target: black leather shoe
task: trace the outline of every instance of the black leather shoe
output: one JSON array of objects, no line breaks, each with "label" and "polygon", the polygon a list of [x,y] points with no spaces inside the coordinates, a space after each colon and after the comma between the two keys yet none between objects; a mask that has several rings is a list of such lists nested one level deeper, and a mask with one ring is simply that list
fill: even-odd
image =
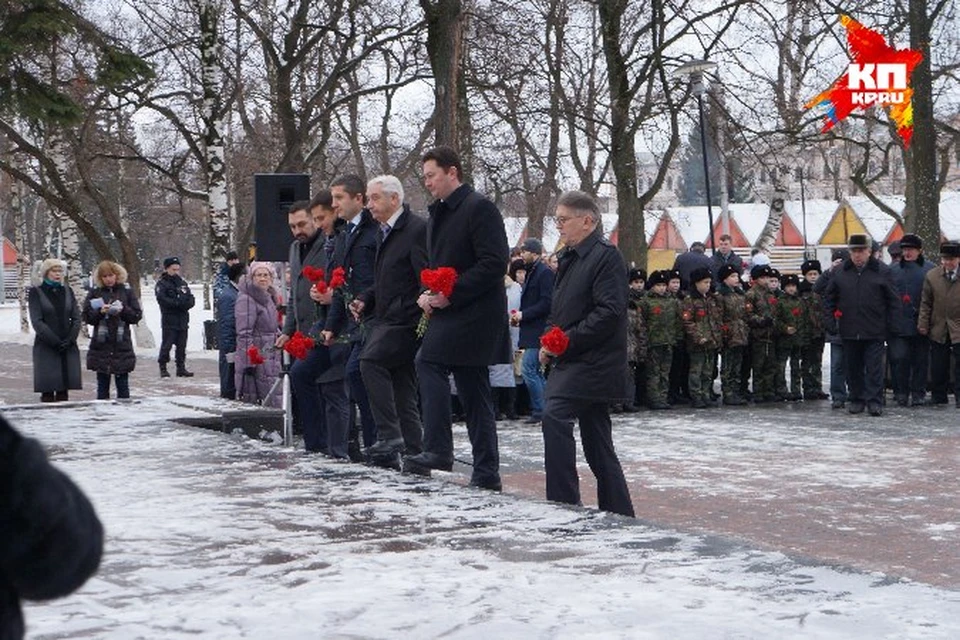
[{"label": "black leather shoe", "polygon": [[851,414],[858,414],[863,412],[865,408],[864,402],[854,401],[849,402],[848,412]]},{"label": "black leather shoe", "polygon": [[400,457],[399,453],[394,453],[392,454],[368,456],[367,464],[371,466],[393,470],[398,472],[402,470]]},{"label": "black leather shoe", "polygon": [[428,468],[411,462],[410,457],[406,457],[403,459],[402,472],[404,474],[414,475],[424,477],[431,477],[431,470]]},{"label": "black leather shoe", "polygon": [[404,447],[404,439],[402,437],[383,440],[378,440],[371,446],[365,450],[365,454],[370,457],[387,456],[401,452]]},{"label": "black leather shoe", "polygon": [[868,407],[868,413],[872,416],[877,417],[882,416],[883,412],[883,408],[881,404],[877,403],[870,403]]},{"label": "black leather shoe", "polygon": [[166,365],[160,365],[159,368],[160,372],[160,376],[163,378],[170,377],[170,374],[168,370]]},{"label": "black leather shoe", "polygon": [[831,404],[831,408],[834,409],[842,409],[846,406],[844,401],[834,400]]},{"label": "black leather shoe", "polygon": [[193,377],[194,373],[183,368],[178,368],[176,372],[176,377]]},{"label": "black leather shoe", "polygon": [[496,492],[502,492],[502,482],[498,479],[481,481],[472,479],[469,486],[473,487]]},{"label": "black leather shoe", "polygon": [[429,452],[423,452],[412,456],[404,457],[404,464],[406,465],[408,461],[415,465],[431,469],[446,471],[451,471],[453,466],[453,459],[452,455],[448,457],[442,456]]}]

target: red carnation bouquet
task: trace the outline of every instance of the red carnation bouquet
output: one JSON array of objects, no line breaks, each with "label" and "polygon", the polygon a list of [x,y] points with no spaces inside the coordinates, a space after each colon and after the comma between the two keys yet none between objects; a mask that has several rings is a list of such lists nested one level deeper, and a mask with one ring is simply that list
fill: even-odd
[{"label": "red carnation bouquet", "polygon": [[557,326],[553,326],[551,329],[541,336],[540,341],[541,347],[550,354],[556,356],[562,355],[567,349],[569,345],[569,338],[566,333]]},{"label": "red carnation bouquet", "polygon": [[331,274],[331,278],[328,286],[333,289],[343,288],[346,283],[344,267],[336,267]]},{"label": "red carnation bouquet", "polygon": [[302,360],[306,358],[309,352],[315,345],[315,340],[305,335],[297,330],[292,337],[287,341],[283,348],[288,353],[295,359]]},{"label": "red carnation bouquet", "polygon": [[[458,275],[455,269],[451,267],[439,267],[435,269],[422,269],[420,276],[421,283],[427,288],[427,293],[431,295],[441,294],[448,299],[452,294]],[[417,326],[417,337],[422,338],[426,331],[429,320],[429,315],[424,312]]]},{"label": "red carnation bouquet", "polygon": [[323,294],[327,292],[328,286],[325,280],[325,273],[324,269],[314,267],[309,265],[302,268],[302,275],[316,287],[319,293]]},{"label": "red carnation bouquet", "polygon": [[256,345],[251,345],[247,350],[247,357],[249,366],[256,366],[264,363],[265,360],[261,353]]}]

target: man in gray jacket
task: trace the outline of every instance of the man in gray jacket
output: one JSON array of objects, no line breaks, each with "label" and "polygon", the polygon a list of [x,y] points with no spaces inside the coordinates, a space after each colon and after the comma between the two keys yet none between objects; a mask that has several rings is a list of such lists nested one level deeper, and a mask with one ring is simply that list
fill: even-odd
[{"label": "man in gray jacket", "polygon": [[547,382],[542,427],[545,448],[546,492],[548,500],[573,504],[581,503],[576,464],[576,444],[573,433],[574,420],[578,420],[585,457],[597,480],[599,509],[633,517],[634,512],[627,485],[613,444],[609,405],[627,401],[624,385],[614,385],[611,381],[625,379],[627,368],[627,269],[618,249],[603,237],[598,206],[592,197],[583,192],[571,191],[560,195],[555,218],[565,249],[561,252],[552,301],[550,323],[564,332],[570,340],[565,352],[555,354],[542,347],[540,351],[541,363],[554,365]]}]

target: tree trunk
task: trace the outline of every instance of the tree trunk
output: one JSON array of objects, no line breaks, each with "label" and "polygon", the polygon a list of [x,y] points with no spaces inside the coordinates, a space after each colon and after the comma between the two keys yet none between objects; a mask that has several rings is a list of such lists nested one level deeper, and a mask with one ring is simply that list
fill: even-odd
[{"label": "tree trunk", "polygon": [[463,32],[463,13],[461,0],[420,0],[427,24],[427,50],[435,85],[435,107],[433,116],[435,121],[435,139],[437,145],[445,145],[458,148],[460,140],[458,122],[460,78],[462,74],[462,60],[461,51]]},{"label": "tree trunk", "polygon": [[934,123],[929,39],[930,29],[927,4],[926,0],[909,0],[910,48],[922,51],[923,59],[914,69],[911,79],[912,88],[913,128],[912,140],[905,159],[909,169],[910,178],[907,182],[904,221],[905,231],[919,235],[927,248],[939,247],[941,235],[939,217],[939,198],[941,187],[937,180],[936,161],[936,133]]},{"label": "tree trunk", "polygon": [[14,233],[14,242],[18,250],[17,263],[17,288],[20,317],[20,332],[27,334],[30,329],[26,291],[30,283],[31,256],[27,248],[26,235],[26,216],[24,215],[22,195],[22,186],[17,180],[12,180],[10,194],[10,209],[13,215]]},{"label": "tree trunk", "polygon": [[628,66],[620,48],[621,20],[626,8],[626,0],[599,0],[598,5],[604,54],[607,63],[609,91],[611,98],[610,160],[614,172],[618,207],[618,245],[625,260],[629,263],[644,265],[646,261],[646,242],[642,206],[637,192],[638,176],[634,136],[631,124],[630,108],[633,96],[629,86]]},{"label": "tree trunk", "polygon": [[777,235],[781,229],[784,212],[784,204],[787,193],[778,190],[774,194],[771,204],[766,223],[755,244],[754,248],[768,254],[775,244]]}]

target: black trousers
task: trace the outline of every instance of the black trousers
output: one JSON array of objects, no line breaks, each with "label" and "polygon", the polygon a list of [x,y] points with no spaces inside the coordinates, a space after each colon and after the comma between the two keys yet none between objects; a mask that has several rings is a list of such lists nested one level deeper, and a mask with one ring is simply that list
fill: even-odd
[{"label": "black trousers", "polygon": [[944,344],[931,341],[931,394],[934,401],[946,402],[948,393],[950,368],[950,358],[952,353],[954,360],[953,374],[954,378],[953,385],[955,400],[960,402],[960,343]]},{"label": "black trousers", "polygon": [[186,347],[188,331],[186,328],[182,329],[178,329],[166,327],[162,327],[162,336],[158,359],[159,365],[166,365],[170,360],[170,353],[171,347],[175,347],[175,358],[176,366],[180,369],[185,368]]},{"label": "black trousers", "polygon": [[848,402],[863,402],[873,404],[882,404],[884,387],[884,340],[853,340],[843,339],[843,354],[845,365],[846,382],[848,387]]},{"label": "black trousers", "polygon": [[422,428],[418,403],[418,395],[416,371],[413,362],[390,368],[375,361],[360,359],[359,366],[369,401],[369,406],[377,427],[377,439],[388,440],[402,437],[404,441],[404,454],[413,455],[421,452],[423,447]]},{"label": "black trousers", "polygon": [[597,480],[598,506],[602,510],[633,517],[634,511],[623,472],[612,441],[612,427],[607,404],[565,398],[551,397],[546,402],[542,423],[546,477],[546,496],[548,500],[571,504],[581,504],[576,457],[576,443],[573,432],[574,420],[578,420],[585,459]]},{"label": "black trousers", "polygon": [[930,359],[930,341],[926,336],[918,335],[916,336],[903,336],[895,338],[891,343],[888,353],[890,355],[892,375],[896,376],[894,387],[895,393],[902,396],[911,395],[914,400],[922,400],[926,394],[927,382]]},{"label": "black trousers", "polygon": [[489,379],[488,366],[460,366],[454,367],[424,360],[418,355],[415,363],[419,383],[423,423],[424,451],[444,457],[453,457],[452,424],[449,375],[453,374],[466,422],[469,437],[472,447],[474,468],[471,482],[482,485],[492,485],[500,482],[498,441],[493,400]]}]

